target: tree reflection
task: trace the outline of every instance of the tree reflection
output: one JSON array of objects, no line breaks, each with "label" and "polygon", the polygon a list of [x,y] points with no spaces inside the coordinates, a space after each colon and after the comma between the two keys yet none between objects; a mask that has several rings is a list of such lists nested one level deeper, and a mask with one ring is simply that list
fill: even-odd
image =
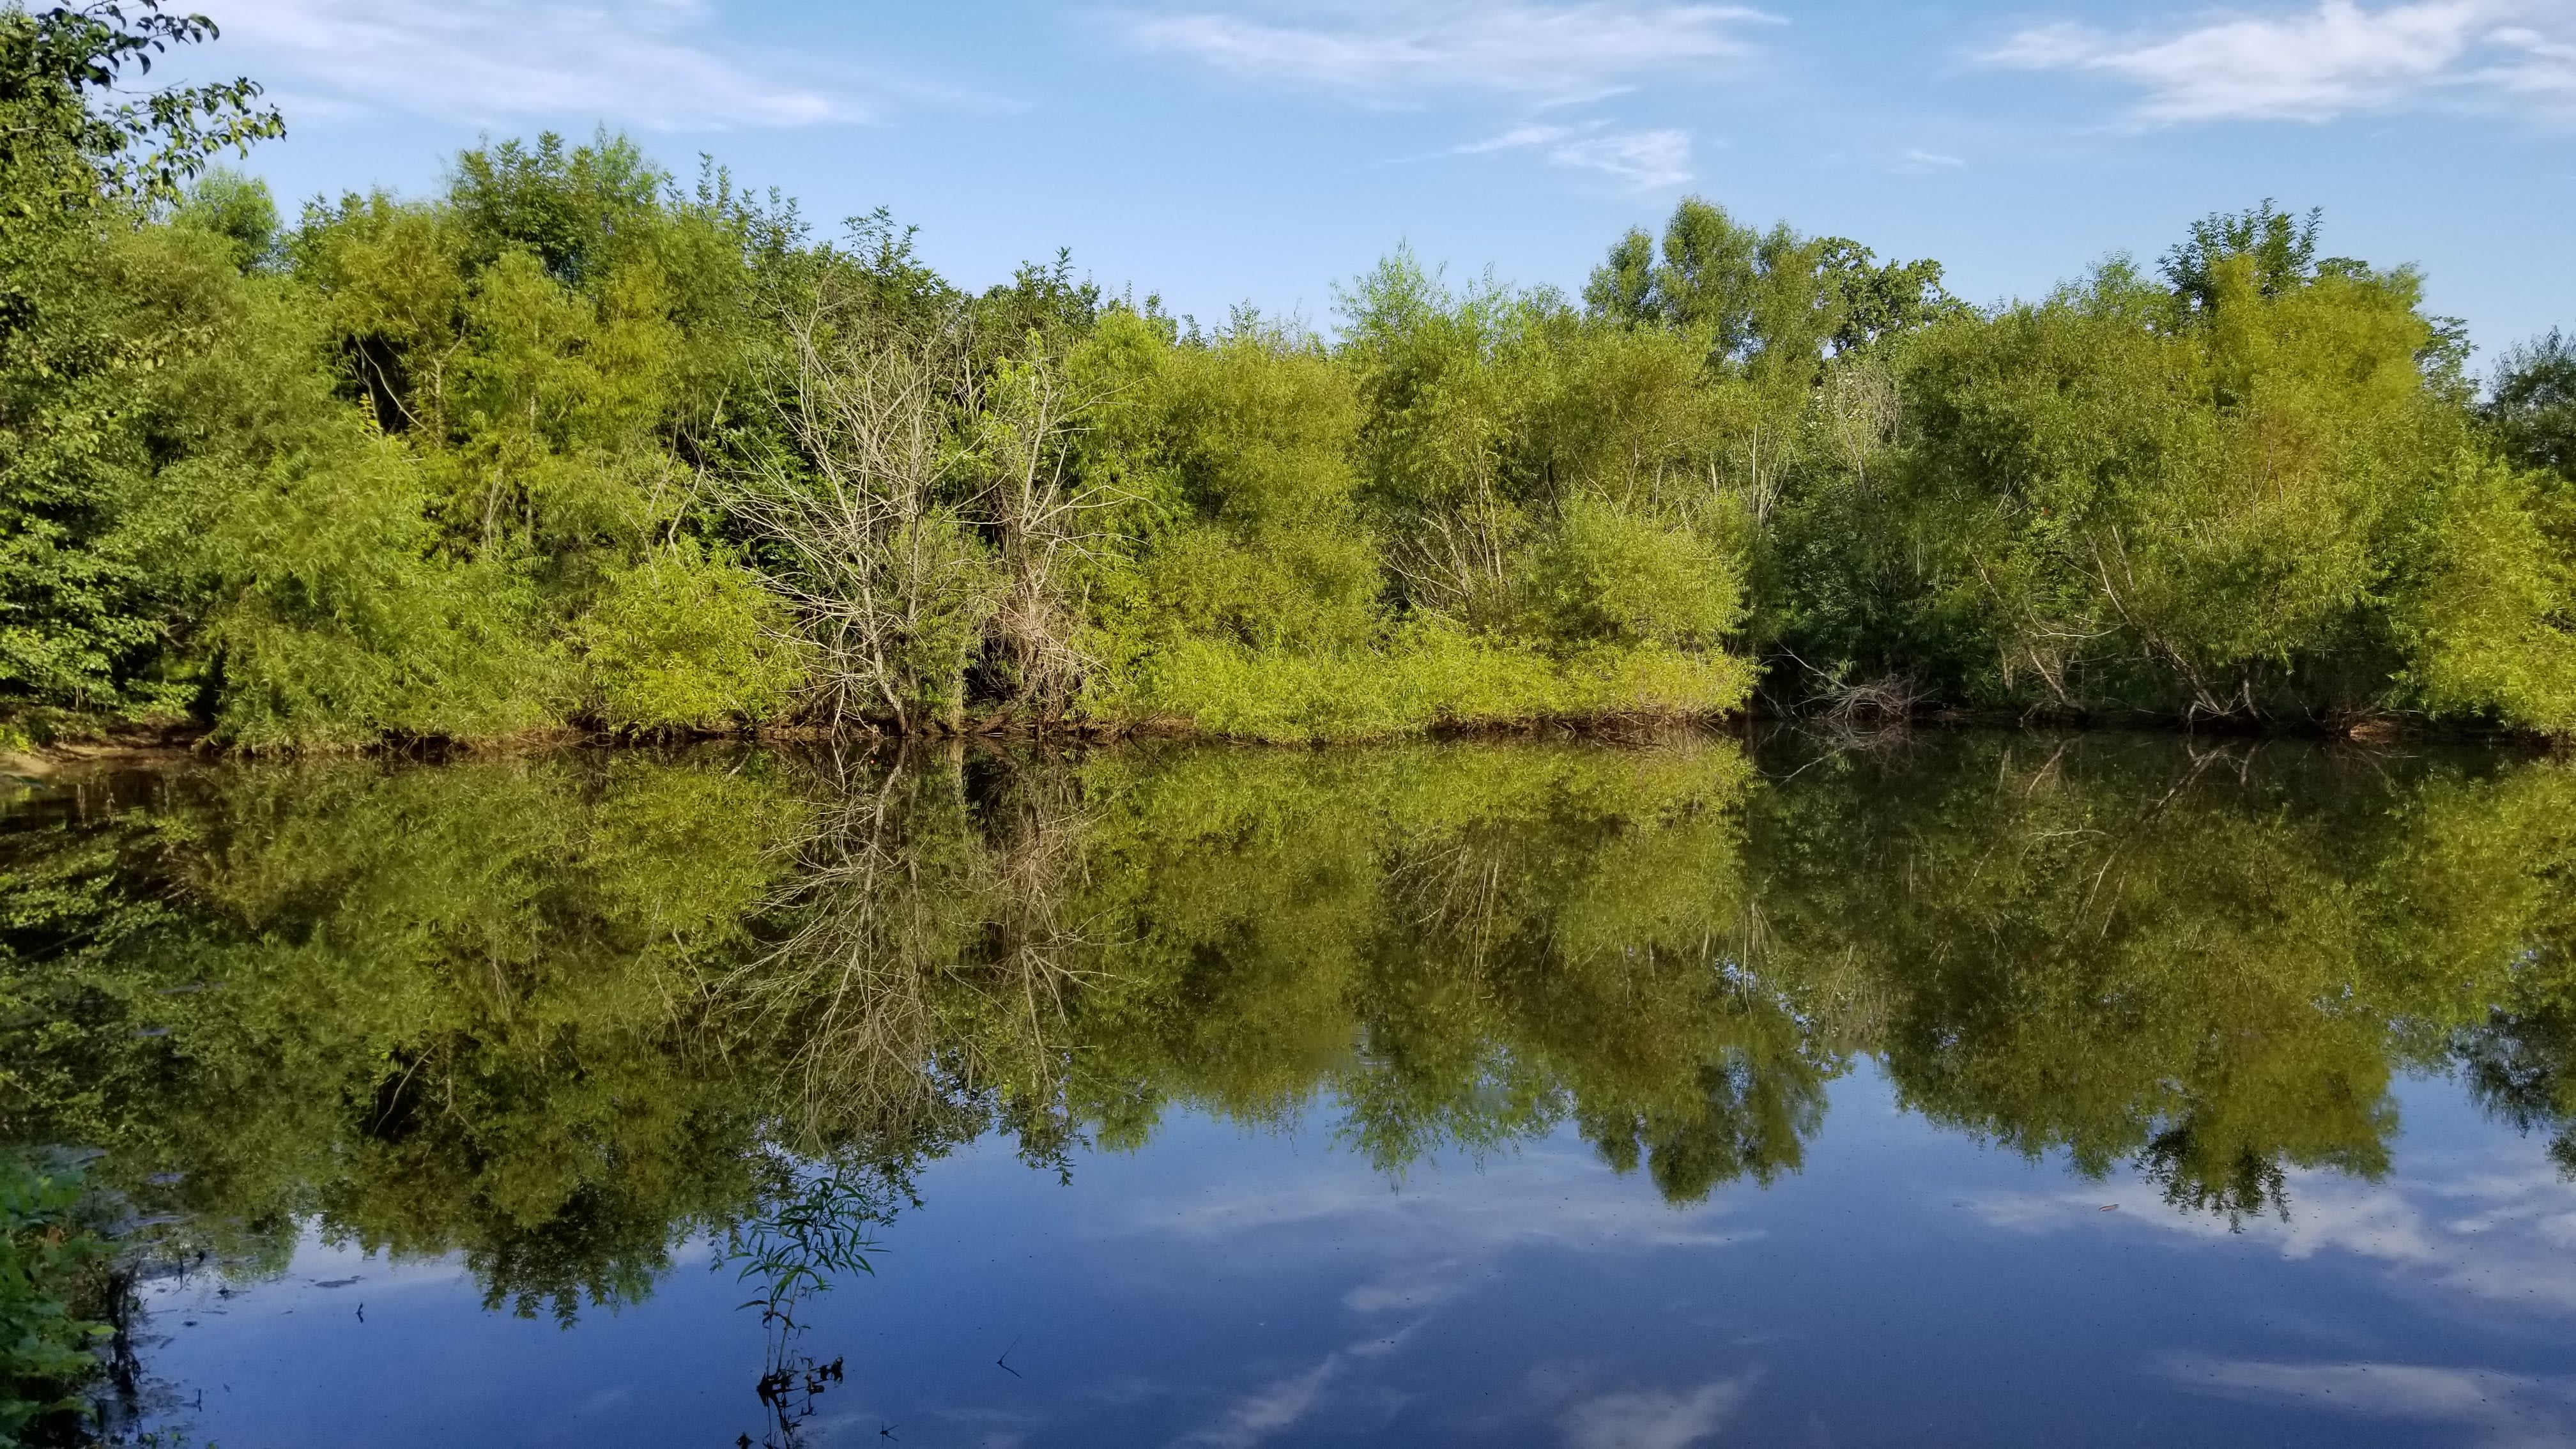
[{"label": "tree reflection", "polygon": [[2567,968],[2576,771],[2546,759],[1993,734],[1945,736],[1899,753],[1682,737],[1637,745],[1437,744],[1310,754],[1170,746],[1051,758],[1007,751],[559,756],[421,767],[356,762],[220,768],[95,785],[21,806],[6,835],[0,1110],[11,1139],[102,1146],[124,1190],[245,1271],[282,1261],[301,1222],[368,1249],[466,1255],[496,1305],[561,1317],[644,1294],[694,1236],[762,1264],[828,1179],[845,1236],[765,1300],[792,1323],[794,1297],[859,1260],[863,1237],[909,1203],[922,1165],[991,1133],[1058,1173],[1085,1148],[1133,1149],[1175,1108],[1266,1127],[1325,1113],[1343,1142],[1391,1175],[1440,1152],[1498,1153],[1566,1127],[1676,1204],[1797,1171],[1825,1119],[1826,1086],[1860,1054],[1877,1058],[1905,1106],[1937,1122],[2096,1177],[2130,1164],[2181,1210],[2241,1222],[2290,1212],[2294,1168],[2374,1177],[2388,1170],[2396,1072],[2457,1067],[2480,1099],[2576,1164],[2576,975]]}]

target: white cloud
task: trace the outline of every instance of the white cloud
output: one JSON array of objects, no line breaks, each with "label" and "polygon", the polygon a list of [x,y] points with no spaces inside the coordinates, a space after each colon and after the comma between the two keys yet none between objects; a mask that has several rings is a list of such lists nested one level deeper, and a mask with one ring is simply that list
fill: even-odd
[{"label": "white cloud", "polygon": [[1690,1449],[1715,1437],[1748,1395],[1757,1374],[1750,1373],[1707,1383],[1688,1393],[1649,1390],[1615,1393],[1587,1400],[1572,1407],[1561,1419],[1569,1449]]},{"label": "white cloud", "polygon": [[2494,40],[2512,52],[2511,57],[2491,67],[2483,77],[2506,92],[2564,105],[2576,105],[2576,37],[2556,36],[2527,27],[2517,26],[2495,31]]},{"label": "white cloud", "polygon": [[1241,1398],[1213,1423],[1172,1441],[1178,1446],[1205,1446],[1209,1449],[1247,1449],[1292,1427],[1311,1412],[1345,1364],[1343,1353],[1331,1353],[1310,1369],[1274,1381]]},{"label": "white cloud", "polygon": [[1596,122],[1574,126],[1532,123],[1516,126],[1489,140],[1457,148],[1456,154],[1480,154],[1513,150],[1533,150],[1555,165],[1598,171],[1641,190],[1675,186],[1691,179],[1691,141],[1686,132],[1675,130],[1613,131]]},{"label": "white cloud", "polygon": [[[1587,1148],[1552,1140],[1514,1154],[1513,1192],[1498,1192],[1479,1170],[1452,1177],[1428,1167],[1395,1191],[1375,1180],[1310,1174],[1200,1185],[1138,1196],[1124,1207],[1112,1235],[1156,1242],[1176,1237],[1237,1254],[1306,1259],[1356,1273],[1339,1300],[1357,1333],[1304,1365],[1273,1373],[1235,1396],[1174,1445],[1240,1449],[1284,1438],[1321,1415],[1391,1399],[1378,1368],[1398,1358],[1428,1325],[1463,1312],[1511,1256],[1536,1248],[1627,1256],[1672,1248],[1713,1249],[1754,1240],[1759,1230],[1725,1231],[1726,1203],[1677,1210],[1602,1172]],[[1578,1449],[1665,1449],[1699,1443],[1723,1425],[1755,1382],[1752,1372],[1680,1392],[1630,1389],[1576,1401],[1586,1382],[1578,1375],[1513,1412],[1508,1433],[1554,1418]],[[1348,1258],[1320,1250],[1322,1242],[1357,1246]]]},{"label": "white cloud", "polygon": [[1145,49],[1188,57],[1229,74],[1381,102],[1410,102],[1432,92],[1485,92],[1549,104],[1614,94],[1654,75],[1735,67],[1755,54],[1744,33],[1749,27],[1779,23],[1775,17],[1736,5],[1635,3],[1631,0],[1594,0],[1573,4],[1540,4],[1517,0],[1475,5],[1458,0],[1388,0],[1372,3],[1305,8],[1298,20],[1271,20],[1207,11],[1140,17],[1129,23],[1129,38]]},{"label": "white cloud", "polygon": [[[1248,1449],[1282,1433],[1309,1417],[1355,1365],[1394,1353],[1428,1318],[1427,1313],[1393,1334],[1369,1337],[1329,1352],[1311,1368],[1280,1377],[1238,1398],[1212,1422],[1171,1441],[1175,1449]],[[1364,1315],[1377,1310],[1354,1305],[1354,1311]]]},{"label": "white cloud", "polygon": [[2326,1408],[2354,1415],[2452,1425],[2497,1448],[2567,1444],[2576,1432],[2576,1382],[2473,1369],[2386,1362],[2285,1363],[2176,1356],[2165,1368],[2184,1383],[2239,1398],[2293,1401],[2302,1409]]},{"label": "white cloud", "polygon": [[805,71],[787,59],[742,51],[713,37],[706,0],[633,0],[615,5],[586,0],[236,0],[224,7],[222,63],[260,75],[293,108],[341,111],[390,109],[474,122],[577,117],[652,130],[788,127],[871,121],[894,88]]},{"label": "white cloud", "polygon": [[2517,1175],[2489,1172],[2384,1184],[2363,1183],[2328,1171],[2293,1170],[2289,1174],[2290,1218],[2250,1217],[2235,1228],[2212,1214],[2175,1211],[2149,1185],[2132,1180],[2084,1191],[1988,1194],[1967,1199],[1969,1209],[1992,1227],[2024,1232],[2155,1231],[2216,1240],[2243,1239],[2269,1243],[2285,1260],[2300,1261],[2333,1251],[2374,1262],[2393,1274],[2473,1298],[2562,1313],[2576,1310],[2576,1266],[2566,1249],[2576,1238],[2576,1189],[2544,1169]]},{"label": "white cloud", "polygon": [[[1138,1197],[1126,1221],[1137,1232],[1175,1233],[1204,1242],[1239,1241],[1248,1234],[1315,1230],[1374,1244],[1400,1263],[1474,1264],[1524,1247],[1545,1246],[1584,1252],[1630,1253],[1678,1247],[1714,1249],[1761,1239],[1761,1229],[1725,1227],[1726,1202],[1680,1210],[1627,1189],[1634,1185],[1602,1176],[1586,1149],[1549,1142],[1516,1153],[1514,1167],[1521,1194],[1496,1194],[1472,1172],[1457,1180],[1425,1169],[1395,1192],[1374,1181],[1321,1181],[1235,1186],[1172,1198]],[[1457,1281],[1469,1270],[1452,1266],[1432,1275],[1412,1268],[1402,1282]]]},{"label": "white cloud", "polygon": [[2445,96],[2466,99],[2576,100],[2576,4],[2566,0],[2414,0],[2367,9],[2351,0],[2323,0],[2310,12],[2222,19],[2163,37],[2109,34],[2080,24],[2052,24],[2022,31],[1986,58],[1996,64],[2025,69],[2099,74],[2124,81],[2146,92],[2134,115],[2147,123],[2173,123],[2232,119],[2318,121]]}]

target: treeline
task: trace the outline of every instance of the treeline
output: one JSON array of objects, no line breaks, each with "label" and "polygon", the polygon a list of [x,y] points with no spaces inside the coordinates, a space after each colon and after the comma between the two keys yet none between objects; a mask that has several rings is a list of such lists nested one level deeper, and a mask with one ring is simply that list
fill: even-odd
[{"label": "treeline", "polygon": [[1886,263],[1852,241],[1748,228],[1701,201],[1617,243],[1580,297],[1482,283],[1454,289],[1402,251],[1345,289],[1332,338],[1245,311],[1211,328],[1077,280],[1063,257],[978,294],[937,277],[882,214],[823,241],[777,195],[747,195],[712,167],[684,186],[625,141],[502,143],[458,156],[443,196],[317,199],[288,225],[261,184],[206,165],[280,127],[248,82],[118,101],[139,60],[209,32],[150,7],[0,14],[0,728],[20,743],[132,722],[184,726],[251,749],[583,729],[637,735],[786,727],[919,731],[1178,728],[1304,740],[1537,721],[1814,710],[2355,725],[2393,719],[2563,735],[2576,717],[2576,349],[2556,335],[2509,356],[2482,401],[2456,324],[2424,314],[2416,273],[2319,255],[2317,222],[2264,206],[2201,223],[2153,269],[2115,260],[2037,303],[1978,310],[1946,294],[1937,263]]}]

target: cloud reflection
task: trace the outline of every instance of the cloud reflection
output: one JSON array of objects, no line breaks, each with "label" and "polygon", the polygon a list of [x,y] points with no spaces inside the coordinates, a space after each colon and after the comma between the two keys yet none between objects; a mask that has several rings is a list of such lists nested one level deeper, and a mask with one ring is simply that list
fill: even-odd
[{"label": "cloud reflection", "polygon": [[2177,1356],[2166,1363],[2168,1372],[2188,1385],[2243,1398],[2296,1401],[2299,1407],[2452,1426],[2475,1434],[2477,1443],[2497,1449],[2564,1445],[2576,1441],[2576,1379],[2538,1377],[2471,1369],[2384,1362],[2345,1363],[2248,1361]]},{"label": "cloud reflection", "polygon": [[[1394,1191],[1376,1182],[1250,1181],[1182,1196],[1139,1200],[1124,1219],[1126,1230],[1159,1238],[1179,1234],[1232,1256],[1296,1250],[1275,1240],[1318,1238],[1367,1248],[1337,1304],[1361,1332],[1310,1364],[1266,1378],[1171,1444],[1242,1449],[1286,1436],[1328,1413],[1396,1396],[1369,1370],[1401,1353],[1417,1334],[1473,1299],[1482,1284],[1502,1279],[1504,1258],[1526,1250],[1639,1253],[1678,1247],[1721,1248],[1761,1237],[1759,1230],[1716,1228],[1725,1204],[1684,1211],[1639,1196],[1580,1152],[1549,1146],[1515,1154],[1513,1192],[1498,1192],[1482,1173],[1420,1174]],[[1555,1421],[1575,1449],[1676,1449],[1708,1440],[1735,1413],[1757,1377],[1751,1373],[1675,1389],[1626,1387],[1578,1398],[1570,1381],[1516,1415],[1516,1425]]]},{"label": "cloud reflection", "polygon": [[1714,1438],[1738,1410],[1760,1375],[1757,1371],[1709,1382],[1685,1393],[1645,1390],[1608,1394],[1576,1404],[1561,1420],[1569,1449],[1686,1449]]},{"label": "cloud reflection", "polygon": [[2379,1263],[2393,1272],[2468,1296],[2560,1312],[2576,1312],[2576,1265],[2565,1249],[2576,1240],[2576,1187],[2542,1168],[2518,1172],[2475,1171],[2371,1185],[2324,1171],[2292,1172],[2286,1218],[2248,1218],[2235,1228],[2213,1214],[2176,1212],[2147,1185],[2133,1181],[2054,1193],[1989,1193],[1965,1199],[1968,1209],[1993,1228],[2024,1232],[2151,1229],[2184,1237],[2268,1241],[2285,1260],[2302,1261],[2335,1251]]}]

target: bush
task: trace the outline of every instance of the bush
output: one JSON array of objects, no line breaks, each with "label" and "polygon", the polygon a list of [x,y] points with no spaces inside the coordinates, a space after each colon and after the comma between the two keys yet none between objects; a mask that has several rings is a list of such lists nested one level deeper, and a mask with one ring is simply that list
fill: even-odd
[{"label": "bush", "polygon": [[2566,561],[2549,545],[2530,506],[2536,490],[2528,477],[2472,453],[2462,455],[2425,495],[2408,542],[2407,566],[2395,589],[2391,615],[2407,663],[2397,678],[2405,700],[2433,715],[2482,719],[2537,733],[2564,734],[2576,729],[2576,638],[2566,626],[2576,615],[2576,598]]},{"label": "bush", "polygon": [[1160,652],[1141,667],[1129,689],[1087,702],[1092,719],[1116,723],[1183,722],[1209,734],[1272,742],[1315,743],[1380,738],[1441,728],[1474,728],[1619,718],[1697,719],[1721,716],[1741,707],[1750,691],[1754,668],[1741,658],[1656,647],[1595,646],[1568,654],[1438,624],[1398,630],[1380,647],[1327,654],[1254,649],[1222,641],[1191,639]]},{"label": "bush", "polygon": [[782,602],[739,565],[683,540],[638,566],[612,575],[594,608],[575,629],[589,693],[601,722],[621,733],[706,730],[757,724],[786,712],[803,678],[790,645],[785,642],[790,619]]},{"label": "bush", "polygon": [[1594,497],[1578,496],[1567,501],[1555,531],[1529,551],[1524,564],[1525,594],[1533,633],[1567,646],[1595,643],[1714,650],[1742,618],[1740,573],[1735,561],[1686,528],[1663,524]]},{"label": "bush", "polygon": [[16,1445],[31,1428],[84,1411],[81,1390],[102,1371],[96,1351],[111,1329],[76,1314],[72,1304],[87,1294],[87,1281],[107,1258],[107,1244],[77,1221],[83,1191],[78,1173],[16,1153],[0,1153],[0,1449]]}]

